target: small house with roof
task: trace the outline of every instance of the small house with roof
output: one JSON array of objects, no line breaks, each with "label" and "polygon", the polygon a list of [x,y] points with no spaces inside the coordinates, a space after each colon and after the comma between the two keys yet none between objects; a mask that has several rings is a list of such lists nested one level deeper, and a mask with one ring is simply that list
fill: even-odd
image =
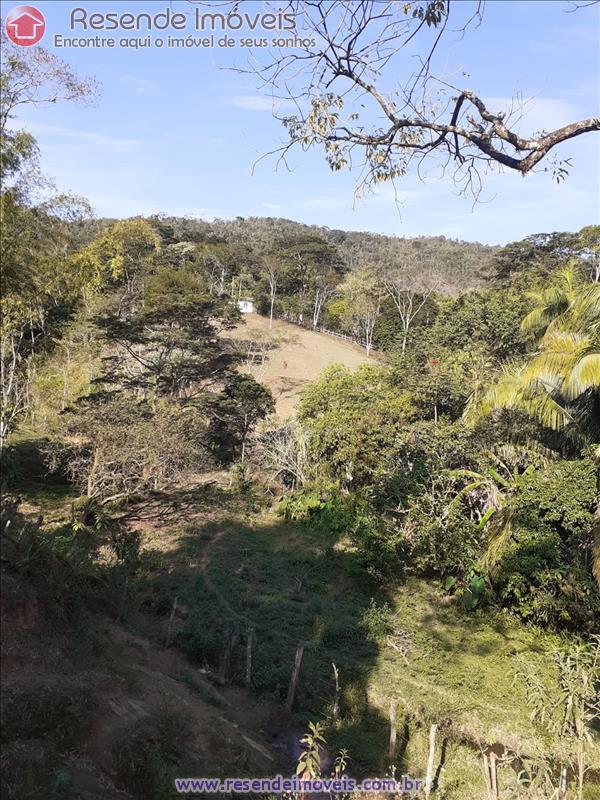
[{"label": "small house with roof", "polygon": [[243,313],[255,313],[253,298],[246,296],[244,297],[240,297],[237,304],[239,310]]}]

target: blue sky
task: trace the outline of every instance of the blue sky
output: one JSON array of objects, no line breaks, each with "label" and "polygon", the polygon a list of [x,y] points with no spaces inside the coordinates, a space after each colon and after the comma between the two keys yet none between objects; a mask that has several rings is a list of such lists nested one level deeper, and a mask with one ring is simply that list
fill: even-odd
[{"label": "blue sky", "polygon": [[[572,159],[571,175],[559,186],[544,172],[524,178],[514,173],[488,176],[483,201],[473,207],[472,199],[457,196],[451,182],[431,170],[425,183],[410,175],[396,184],[402,207],[395,205],[392,187],[384,187],[378,194],[358,201],[354,200],[355,177],[345,172],[332,173],[318,152],[296,153],[291,158],[292,173],[277,167],[273,158],[262,161],[252,174],[254,160],[285,139],[282,125],[272,117],[270,99],[259,96],[251,80],[228,68],[244,62],[239,49],[187,50],[152,49],[136,51],[119,49],[56,49],[56,53],[82,75],[95,75],[103,89],[95,107],[83,108],[64,103],[41,109],[29,109],[20,121],[37,136],[42,154],[42,167],[61,188],[88,197],[98,215],[119,217],[159,212],[206,217],[279,216],[311,224],[407,236],[436,235],[501,244],[539,231],[574,230],[599,220],[599,160],[598,135],[589,134],[562,146],[558,154]],[[469,31],[461,42],[451,38],[440,53],[445,69],[469,73],[462,82],[499,106],[518,93],[531,100],[523,130],[549,129],[578,118],[599,115],[599,6],[566,14],[572,4],[564,2],[514,2],[495,0],[487,3],[482,25]],[[162,11],[169,2],[36,2],[48,20],[43,45],[51,49],[54,34],[70,35],[68,23],[70,8],[83,5],[88,11]],[[174,10],[184,10],[186,0],[172,0]],[[17,3],[2,3],[2,17]]]}]

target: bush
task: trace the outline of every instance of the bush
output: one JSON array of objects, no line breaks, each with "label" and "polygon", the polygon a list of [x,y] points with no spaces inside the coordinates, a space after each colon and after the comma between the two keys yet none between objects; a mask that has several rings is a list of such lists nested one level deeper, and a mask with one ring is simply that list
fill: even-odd
[{"label": "bush", "polygon": [[577,630],[598,628],[600,617],[600,595],[574,547],[565,545],[556,531],[519,529],[514,534],[515,540],[509,547],[494,576],[494,588],[503,605],[511,609],[524,619],[542,625],[556,628],[565,627]]},{"label": "bush", "polygon": [[452,575],[460,578],[468,575],[479,555],[482,536],[481,530],[470,518],[466,509],[461,505],[448,506],[446,515],[431,513],[428,498],[419,498],[410,511],[407,522],[403,527],[403,557],[406,563],[406,567],[416,574],[441,576]]},{"label": "bush", "polygon": [[349,532],[352,528],[355,520],[356,508],[359,501],[356,496],[344,495],[335,484],[328,484],[319,489],[309,487],[288,495],[281,499],[277,508],[277,513],[286,519],[309,522],[312,528],[327,534],[342,535]]},{"label": "bush", "polygon": [[391,627],[390,621],[392,611],[388,603],[379,603],[372,597],[369,606],[363,613],[359,625],[368,640],[374,642],[380,642],[384,640],[386,636],[390,631]]},{"label": "bush", "polygon": [[229,632],[234,624],[232,620],[225,619],[207,624],[207,619],[201,608],[195,608],[185,622],[183,629],[178,637],[178,641],[184,651],[190,659],[197,663],[208,663],[214,667],[218,666],[220,658],[224,650]]},{"label": "bush", "polygon": [[494,588],[502,603],[523,618],[535,623],[556,628],[563,627],[574,629],[598,629],[600,617],[600,596],[589,566],[598,476],[597,467],[591,459],[557,462],[524,477],[511,501],[512,537],[493,575]]}]

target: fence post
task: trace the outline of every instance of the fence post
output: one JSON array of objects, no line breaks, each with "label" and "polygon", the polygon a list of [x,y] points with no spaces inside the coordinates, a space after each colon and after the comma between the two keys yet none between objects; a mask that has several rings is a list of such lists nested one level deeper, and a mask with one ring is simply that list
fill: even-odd
[{"label": "fence post", "polygon": [[334,702],[332,712],[332,719],[335,724],[336,721],[339,714],[340,689],[339,682],[339,672],[335,664],[332,661],[333,674],[334,672],[335,689]]},{"label": "fence post", "polygon": [[430,728],[429,739],[429,753],[427,767],[425,786],[425,797],[430,797],[433,783],[433,775],[435,751],[435,747],[437,728],[437,724],[433,723]]},{"label": "fence post", "polygon": [[491,798],[491,793],[492,789],[488,754],[482,749],[483,770],[484,774],[484,778],[486,786],[486,796],[488,799]]},{"label": "fence post", "polygon": [[172,641],[172,637],[174,621],[178,603],[178,598],[176,597],[173,602],[173,603],[170,615],[167,633],[165,644],[165,647],[169,647]]},{"label": "fence post", "polygon": [[252,651],[254,628],[250,627],[247,634],[246,649],[246,662],[245,683],[246,689],[250,689],[251,685],[252,663]]},{"label": "fence post", "polygon": [[390,761],[393,761],[396,752],[397,730],[397,703],[395,699],[390,699],[390,728],[389,749],[388,754]]},{"label": "fence post", "polygon": [[490,754],[490,778],[491,782],[492,796],[494,800],[498,800],[497,770],[497,758],[495,752],[491,751]]},{"label": "fence post", "polygon": [[289,686],[288,693],[285,706],[289,710],[291,710],[293,705],[298,681],[304,648],[304,644],[298,644],[296,651],[292,673]]},{"label": "fence post", "polygon": [[230,666],[231,657],[239,636],[239,627],[236,623],[229,635],[227,643],[221,661],[219,673],[219,682],[223,684],[226,682]]}]

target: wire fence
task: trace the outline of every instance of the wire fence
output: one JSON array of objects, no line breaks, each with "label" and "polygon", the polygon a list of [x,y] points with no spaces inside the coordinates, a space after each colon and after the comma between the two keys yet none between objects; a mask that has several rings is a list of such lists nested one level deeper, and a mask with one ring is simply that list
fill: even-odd
[{"label": "wire fence", "polygon": [[281,320],[306,330],[310,330],[319,332],[329,336],[339,338],[361,347],[367,350],[369,349],[365,341],[356,336],[333,331],[322,326],[317,326],[293,320],[284,316]]}]

